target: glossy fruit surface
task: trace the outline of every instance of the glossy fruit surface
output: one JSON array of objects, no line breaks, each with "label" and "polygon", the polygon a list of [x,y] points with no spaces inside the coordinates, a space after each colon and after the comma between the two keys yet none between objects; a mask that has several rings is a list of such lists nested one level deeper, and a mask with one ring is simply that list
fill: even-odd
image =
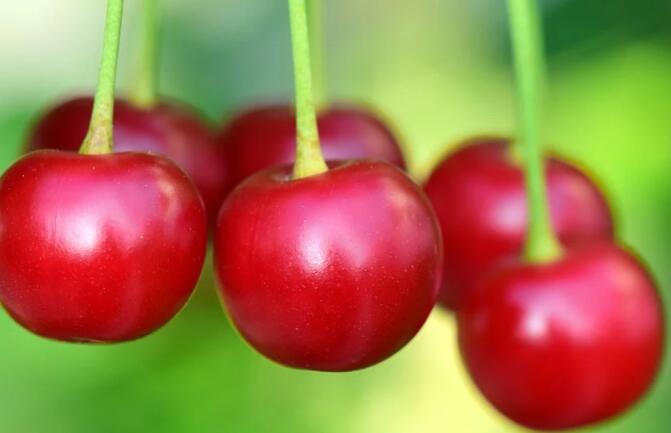
[{"label": "glossy fruit surface", "polygon": [[620,248],[609,243],[599,243],[569,251],[561,260],[548,264],[511,264],[494,271],[467,293],[457,313],[460,349],[468,369],[477,386],[491,403],[506,416],[527,427],[547,430],[566,429],[602,421],[622,412],[636,402],[650,386],[656,376],[663,352],[664,338],[664,322],[661,303],[651,277],[635,258]]},{"label": "glossy fruit surface", "polygon": [[[281,165],[293,163],[295,158],[296,138],[296,117],[292,106],[272,105],[250,110],[241,114],[228,123],[219,138],[219,143],[225,150],[230,161],[233,183],[237,184],[249,176],[262,170]],[[385,124],[371,113],[358,108],[347,106],[335,106],[318,114],[318,125],[322,150],[326,160],[372,159],[388,162],[402,168],[406,168],[401,150],[395,137]]]},{"label": "glossy fruit surface", "polygon": [[226,201],[219,216],[215,241],[215,264],[225,305],[233,321],[245,339],[262,354],[280,363],[297,368],[331,371],[344,371],[364,368],[386,359],[407,344],[423,325],[436,301],[440,279],[441,249],[438,225],[429,203],[421,191],[402,171],[384,162],[337,162],[329,172],[292,181],[289,167],[263,172],[251,177],[236,189]]},{"label": "glossy fruit surface", "polygon": [[[440,223],[444,242],[444,280],[441,292],[441,303],[452,309],[457,308],[465,291],[491,267],[503,261],[516,259],[521,254],[527,231],[527,203],[522,167],[511,159],[508,140],[497,138],[478,138],[467,143],[440,163],[425,185],[425,190],[434,207]],[[575,246],[585,242],[613,238],[613,223],[607,202],[596,186],[577,168],[554,158],[548,158],[546,168],[549,204],[553,226],[561,242],[567,246]]]},{"label": "glossy fruit surface", "polygon": [[[204,199],[210,220],[214,223],[218,209],[231,188],[227,164],[225,156],[216,144],[213,132],[195,114],[175,104],[162,103],[151,109],[140,109],[123,100],[117,100],[115,104],[114,121],[115,152],[140,151],[147,151],[166,156],[175,162],[190,175]],[[27,144],[28,150],[51,149],[78,151],[88,129],[92,108],[92,97],[83,97],[64,102],[50,110],[36,123]]]},{"label": "glossy fruit surface", "polygon": [[0,180],[0,301],[17,322],[36,334],[57,340],[92,342],[118,342],[139,338],[161,327],[179,311],[191,294],[199,277],[205,255],[207,232],[206,215],[201,199],[189,178],[171,162],[164,158],[143,153],[124,153],[95,156],[59,151],[37,151],[26,155],[7,170]]}]

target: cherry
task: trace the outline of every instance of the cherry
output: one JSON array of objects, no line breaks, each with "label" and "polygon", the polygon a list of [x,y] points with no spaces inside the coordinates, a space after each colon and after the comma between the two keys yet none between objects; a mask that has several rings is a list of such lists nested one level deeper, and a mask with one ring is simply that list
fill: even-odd
[{"label": "cherry", "polygon": [[173,164],[161,157],[138,153],[120,153],[112,155],[81,155],[76,153],[46,150],[30,153],[11,166],[0,181],[0,300],[7,310],[21,325],[41,336],[66,341],[115,342],[136,339],[156,330],[176,314],[189,298],[199,277],[205,254],[207,231],[205,211],[197,192],[186,175]]},{"label": "cherry", "polygon": [[[536,0],[509,0],[510,24],[514,55],[520,117],[519,141],[524,151],[525,176],[529,215],[528,230],[523,252],[518,259],[496,265],[463,294],[457,310],[459,345],[466,366],[474,382],[488,400],[502,413],[515,422],[533,429],[556,430],[580,427],[602,421],[621,413],[635,403],[651,385],[658,371],[664,346],[664,321],[661,301],[651,277],[635,257],[609,240],[594,240],[569,247],[562,247],[551,225],[548,191],[545,180],[544,161],[540,147],[539,98],[542,75],[542,44],[539,31],[540,15]],[[572,210],[589,214],[594,209],[579,202],[584,207]]]},{"label": "cherry", "polygon": [[421,328],[436,301],[440,275],[439,231],[429,204],[418,187],[396,168],[381,162],[339,162],[328,172],[292,181],[290,171],[286,167],[254,175],[235,190],[223,205],[218,221],[215,242],[215,264],[224,303],[233,321],[245,339],[266,356],[285,365],[301,368],[334,371],[359,369],[384,360],[405,345]]},{"label": "cherry", "polygon": [[[232,183],[236,184],[253,174],[264,169],[294,162],[296,146],[296,116],[293,107],[281,105],[269,105],[254,108],[240,114],[230,121],[219,136],[219,144],[226,152],[230,162]],[[405,169],[405,163],[398,142],[391,131],[379,118],[367,111],[353,106],[334,106],[318,114],[318,124],[323,153],[326,160],[339,160],[368,158],[389,162]]]},{"label": "cherry", "polygon": [[[425,190],[433,205],[440,222],[444,243],[444,279],[441,294],[441,303],[452,309],[458,308],[461,299],[476,280],[495,264],[520,256],[525,241],[528,217],[523,168],[511,157],[510,142],[506,139],[489,137],[470,140],[439,164],[425,184]],[[553,226],[563,246],[573,246],[601,239],[610,239],[613,235],[613,224],[608,205],[599,189],[577,168],[556,158],[548,158],[546,169],[548,198]]]},{"label": "cherry", "polygon": [[[140,107],[119,98],[115,103],[114,134],[116,152],[137,151],[148,151],[166,156],[174,161],[190,175],[204,199],[210,221],[214,223],[219,207],[230,190],[231,185],[228,177],[226,157],[216,144],[213,133],[198,117],[188,110],[178,105],[164,102],[145,108]],[[27,143],[28,151],[40,149],[53,149],[77,151],[87,132],[93,104],[92,97],[81,97],[64,102],[49,110],[35,125]]]},{"label": "cherry", "polygon": [[631,406],[649,387],[655,377],[662,357],[664,338],[664,318],[653,280],[632,255],[609,243],[598,243],[569,250],[561,260],[545,264],[512,263],[495,271],[465,294],[457,314],[460,348],[469,371],[479,389],[496,408],[508,417],[527,427],[548,430],[571,428],[604,420]]},{"label": "cherry", "polygon": [[233,322],[245,339],[266,357],[291,367],[327,371],[347,371],[368,367],[391,356],[411,340],[426,320],[436,301],[440,281],[441,247],[439,228],[430,204],[418,186],[398,168],[388,163],[376,161],[339,161],[327,167],[321,150],[313,96],[305,0],[289,0],[296,84],[296,160],[292,171],[286,166],[254,174],[237,187],[224,203],[218,218],[214,244],[215,266],[223,302]]},{"label": "cherry", "polygon": [[207,240],[206,214],[202,200],[192,182],[182,170],[165,158],[147,153],[113,153],[113,126],[114,94],[123,5],[123,0],[108,0],[102,59],[97,92],[94,101],[89,129],[78,153],[55,150],[33,151],[17,161],[0,177],[0,302],[17,322],[36,334],[57,340],[83,342],[119,342],[139,338],[161,327],[177,313],[193,292],[203,264]]}]

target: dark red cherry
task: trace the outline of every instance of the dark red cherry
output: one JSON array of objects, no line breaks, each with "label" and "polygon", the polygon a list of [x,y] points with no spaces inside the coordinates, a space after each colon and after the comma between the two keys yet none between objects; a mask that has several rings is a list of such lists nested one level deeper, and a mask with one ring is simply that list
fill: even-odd
[{"label": "dark red cherry", "polygon": [[[138,151],[149,151],[166,156],[174,161],[190,175],[204,199],[210,220],[214,223],[219,208],[231,187],[225,156],[216,144],[213,132],[194,114],[182,107],[172,104],[162,103],[150,109],[139,108],[123,100],[117,100],[115,104],[114,119],[115,152]],[[49,110],[35,125],[27,144],[28,150],[51,149],[78,151],[85,136],[90,122],[92,107],[92,98],[84,97],[67,101]]]},{"label": "dark red cherry", "polygon": [[[425,185],[425,190],[433,205],[439,220],[444,242],[444,279],[441,294],[441,303],[452,309],[457,307],[465,291],[492,266],[502,261],[518,257],[522,251],[527,229],[527,201],[522,167],[511,159],[508,140],[500,138],[478,138],[469,141],[439,164]],[[561,242],[568,247],[601,239],[611,239],[613,235],[613,223],[607,202],[597,187],[578,168],[554,158],[548,158],[546,165],[549,207],[554,228]]]},{"label": "dark red cherry", "polygon": [[441,251],[439,231],[433,211],[421,190],[399,169],[384,162],[334,162],[331,171],[293,181],[287,167],[260,173],[243,182],[226,200],[219,215],[215,240],[215,267],[220,283],[223,302],[236,326],[247,341],[262,354],[280,363],[297,368],[331,371],[344,371],[364,368],[386,359],[407,344],[423,325],[436,301],[440,281]]},{"label": "dark red cherry", "polygon": [[460,348],[467,367],[473,379],[486,398],[504,415],[529,428],[547,430],[566,429],[602,421],[620,413],[638,401],[654,380],[659,367],[664,345],[664,321],[661,303],[655,285],[648,273],[634,257],[611,243],[598,243],[568,251],[560,260],[547,264],[526,264],[518,262],[495,270],[466,293],[457,312]]},{"label": "dark red cherry", "polygon": [[202,200],[187,175],[167,159],[144,153],[122,153],[96,156],[49,150],[30,153],[11,166],[0,179],[0,301],[17,322],[36,334],[56,340],[94,342],[118,342],[139,338],[161,327],[181,309],[194,289],[203,263],[207,240],[206,216]]},{"label": "dark red cherry", "polygon": [[[267,168],[293,163],[296,149],[296,119],[293,107],[282,105],[258,107],[241,114],[229,122],[219,137],[219,143],[225,150],[229,158],[233,183],[237,184],[249,176]],[[395,137],[384,123],[370,112],[350,106],[335,106],[318,114],[318,125],[322,151],[326,160],[373,159],[388,162],[402,168],[406,168],[401,150]]]}]

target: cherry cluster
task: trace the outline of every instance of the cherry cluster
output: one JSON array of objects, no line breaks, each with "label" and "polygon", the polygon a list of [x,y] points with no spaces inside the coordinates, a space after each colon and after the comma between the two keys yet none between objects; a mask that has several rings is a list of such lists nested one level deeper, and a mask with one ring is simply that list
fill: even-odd
[{"label": "cherry cluster", "polygon": [[138,339],[162,327],[186,304],[198,281],[211,237],[222,304],[244,339],[265,356],[288,367],[326,371],[350,371],[378,364],[402,348],[419,332],[437,302],[455,312],[463,361],[479,390],[499,411],[518,423],[537,429],[563,429],[595,423],[619,414],[640,399],[656,377],[664,347],[664,314],[654,281],[638,257],[616,243],[611,210],[602,192],[582,170],[556,157],[546,157],[540,152],[537,114],[540,47],[535,0],[510,0],[510,15],[519,95],[520,129],[517,138],[485,137],[470,139],[438,164],[422,189],[405,172],[406,164],[398,141],[386,123],[369,110],[353,105],[315,104],[310,44],[316,30],[309,23],[306,0],[289,0],[296,85],[296,105],[262,106],[242,113],[217,130],[186,105],[159,98],[156,91],[155,0],[146,0],[145,68],[138,79],[138,93],[127,99],[114,98],[123,0],[109,0],[98,89],[95,96],[72,99],[48,110],[33,127],[23,156],[0,177],[0,302],[18,323],[39,336],[68,342],[109,343]]}]

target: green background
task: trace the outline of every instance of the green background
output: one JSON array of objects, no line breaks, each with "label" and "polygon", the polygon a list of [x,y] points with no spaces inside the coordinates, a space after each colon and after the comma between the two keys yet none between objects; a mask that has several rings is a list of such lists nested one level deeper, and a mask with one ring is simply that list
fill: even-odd
[{"label": "green background", "polygon": [[[518,429],[497,415],[475,391],[464,372],[456,350],[453,317],[437,310],[417,338],[403,351],[382,365],[350,374],[323,374],[284,369],[255,354],[231,329],[217,301],[209,262],[194,299],[176,319],[158,333],[134,343],[104,347],[66,345],[35,338],[0,313],[0,433],[121,432],[286,432],[353,433],[504,432]],[[637,249],[652,268],[665,300],[671,283],[671,65],[671,7],[667,0],[551,0],[543,1],[549,59],[549,85],[543,135],[550,148],[589,168],[613,201],[621,240]],[[514,106],[503,0],[326,0],[328,91],[334,100],[354,100],[371,104],[385,114],[402,138],[413,175],[421,180],[444,153],[472,134],[513,133]],[[254,102],[289,99],[292,89],[286,2],[275,0],[163,0],[164,26],[162,93],[194,104],[216,124],[236,110]],[[47,106],[73,94],[90,92],[95,84],[105,2],[85,0],[25,0],[0,3],[0,168],[5,169],[16,157],[31,121]],[[593,431],[645,433],[671,431],[671,379],[668,361],[651,393],[633,411]],[[127,0],[119,86],[120,93],[130,86],[138,39],[137,0]]]}]

